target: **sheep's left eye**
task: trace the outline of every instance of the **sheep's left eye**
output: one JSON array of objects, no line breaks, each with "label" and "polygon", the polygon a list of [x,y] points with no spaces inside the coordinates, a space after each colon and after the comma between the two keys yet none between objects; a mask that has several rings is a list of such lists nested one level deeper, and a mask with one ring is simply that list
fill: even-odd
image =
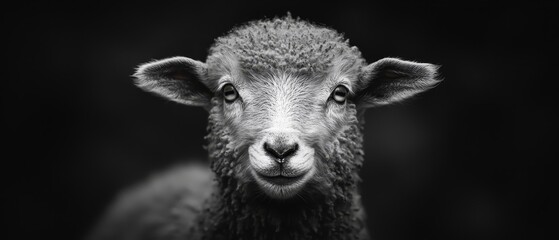
[{"label": "sheep's left eye", "polygon": [[346,100],[348,95],[349,90],[344,86],[337,86],[333,92],[332,93],[332,97],[336,102],[341,104],[345,103]]}]

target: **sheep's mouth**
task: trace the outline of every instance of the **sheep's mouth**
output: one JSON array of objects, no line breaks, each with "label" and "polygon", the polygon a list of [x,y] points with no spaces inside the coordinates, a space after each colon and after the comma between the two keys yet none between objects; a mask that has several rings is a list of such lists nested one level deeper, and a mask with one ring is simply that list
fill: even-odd
[{"label": "sheep's mouth", "polygon": [[256,182],[265,193],[269,196],[276,199],[287,199],[292,197],[304,187],[306,182],[314,175],[315,169],[311,168],[310,170],[305,172],[294,175],[289,175],[281,173],[277,175],[268,175],[258,172],[254,170],[252,172],[254,178]]},{"label": "sheep's mouth", "polygon": [[305,174],[303,174],[296,176],[286,176],[282,175],[272,176],[267,176],[260,174],[258,174],[260,178],[272,184],[281,186],[285,186],[293,184],[298,182],[302,180]]}]

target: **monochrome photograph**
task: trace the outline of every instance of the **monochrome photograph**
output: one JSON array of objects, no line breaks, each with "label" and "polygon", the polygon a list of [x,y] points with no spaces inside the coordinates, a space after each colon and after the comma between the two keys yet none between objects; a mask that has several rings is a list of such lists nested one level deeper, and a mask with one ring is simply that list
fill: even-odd
[{"label": "monochrome photograph", "polygon": [[171,2],[103,3],[18,3],[4,11],[7,73],[2,95],[5,177],[8,187],[5,217],[9,239],[137,240],[244,240],[359,239],[363,240],[454,239],[548,239],[551,222],[552,185],[550,179],[557,133],[554,62],[559,26],[559,9],[550,3],[371,1],[328,2],[276,1],[204,2],[178,1]]}]

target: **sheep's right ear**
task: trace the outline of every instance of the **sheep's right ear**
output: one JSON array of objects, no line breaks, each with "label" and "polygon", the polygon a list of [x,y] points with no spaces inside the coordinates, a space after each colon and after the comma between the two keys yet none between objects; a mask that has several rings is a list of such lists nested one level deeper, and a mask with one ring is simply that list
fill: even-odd
[{"label": "sheep's right ear", "polygon": [[184,104],[194,106],[201,106],[209,110],[212,93],[204,83],[207,78],[207,71],[206,64],[186,57],[174,57],[144,64],[139,67],[133,76],[136,78],[136,85],[144,90],[152,92],[169,99]]}]

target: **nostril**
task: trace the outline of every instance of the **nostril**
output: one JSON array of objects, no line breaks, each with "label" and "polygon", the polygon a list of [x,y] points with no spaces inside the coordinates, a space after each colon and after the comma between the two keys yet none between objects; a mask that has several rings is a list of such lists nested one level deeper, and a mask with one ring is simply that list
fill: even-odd
[{"label": "nostril", "polygon": [[287,157],[295,153],[298,149],[298,144],[294,144],[286,146],[287,147],[283,149],[282,153],[280,153],[282,159],[283,158]]},{"label": "nostril", "polygon": [[276,144],[270,144],[266,142],[265,142],[263,148],[264,146],[265,151],[272,155],[273,156],[282,163],[284,162],[286,158],[295,153],[298,149],[299,148],[297,143],[291,144],[282,144],[284,143]]}]

